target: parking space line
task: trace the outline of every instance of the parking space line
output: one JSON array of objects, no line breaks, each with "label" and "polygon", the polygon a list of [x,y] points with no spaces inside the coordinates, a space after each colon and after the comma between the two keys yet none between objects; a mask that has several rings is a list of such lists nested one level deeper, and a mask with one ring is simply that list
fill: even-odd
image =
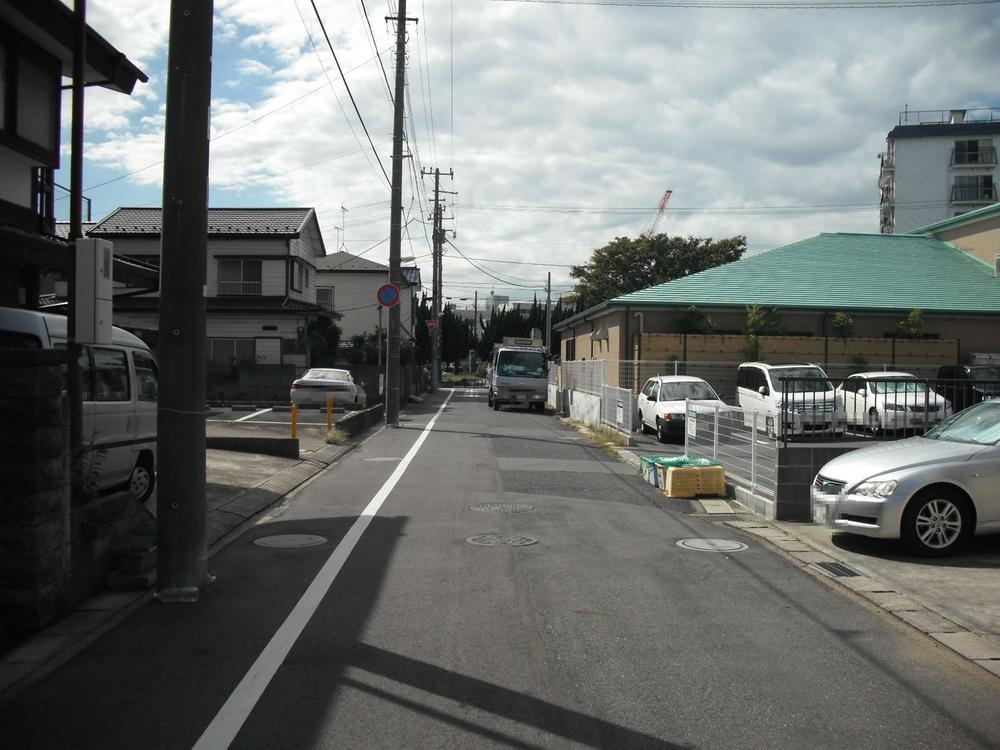
[{"label": "parking space line", "polygon": [[237,419],[232,421],[238,422],[242,422],[247,421],[264,414],[270,412],[272,409],[269,407]]},{"label": "parking space line", "polygon": [[401,478],[427,438],[454,393],[452,389],[433,417],[424,428],[397,467],[376,493],[337,546],[290,613],[196,743],[193,750],[215,750],[229,747],[263,694],[270,682],[330,589],[349,556],[367,528]]}]

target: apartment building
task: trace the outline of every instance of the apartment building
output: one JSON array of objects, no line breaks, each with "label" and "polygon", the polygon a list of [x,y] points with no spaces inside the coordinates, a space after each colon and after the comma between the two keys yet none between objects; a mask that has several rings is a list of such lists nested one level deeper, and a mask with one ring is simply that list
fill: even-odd
[{"label": "apartment building", "polygon": [[997,147],[1000,143],[1000,109],[996,108],[905,111],[899,113],[899,124],[888,133],[886,151],[880,155],[881,167],[879,180],[880,200],[880,231],[885,234],[904,233],[997,202],[998,165]]}]

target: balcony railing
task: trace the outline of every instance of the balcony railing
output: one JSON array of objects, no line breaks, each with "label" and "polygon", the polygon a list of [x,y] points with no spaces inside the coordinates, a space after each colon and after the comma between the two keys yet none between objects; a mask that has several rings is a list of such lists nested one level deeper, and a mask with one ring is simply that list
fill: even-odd
[{"label": "balcony railing", "polygon": [[973,152],[963,151],[956,151],[956,149],[952,149],[951,154],[951,166],[988,166],[997,164],[997,153],[995,147],[985,147]]},{"label": "balcony railing", "polygon": [[952,186],[951,203],[989,203],[997,201],[996,186]]},{"label": "balcony railing", "polygon": [[218,283],[218,296],[261,296],[261,281],[220,281]]}]

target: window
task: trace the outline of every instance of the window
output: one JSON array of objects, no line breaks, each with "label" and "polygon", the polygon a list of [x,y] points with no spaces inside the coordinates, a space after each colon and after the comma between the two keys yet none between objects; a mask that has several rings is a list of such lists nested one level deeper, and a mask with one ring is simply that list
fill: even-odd
[{"label": "window", "polygon": [[309,268],[304,264],[297,260],[292,262],[289,271],[291,288],[296,291],[302,291],[309,287]]},{"label": "window", "polygon": [[316,287],[316,303],[323,309],[329,311],[334,311],[334,287]]},{"label": "window", "polygon": [[128,369],[127,360],[125,352],[120,350],[106,349],[94,347],[91,351],[93,362],[94,401],[101,402],[117,402],[130,400]]},{"label": "window", "polygon": [[997,164],[996,152],[991,138],[974,140],[956,141],[954,146],[952,164],[959,165]]},{"label": "window", "polygon": [[158,401],[158,380],[157,367],[154,359],[149,355],[138,352],[133,352],[133,358],[137,387],[137,396],[140,401]]},{"label": "window", "polygon": [[987,202],[997,200],[992,175],[972,175],[970,176],[956,176],[952,192],[952,201]]},{"label": "window", "polygon": [[219,268],[218,293],[221,296],[230,295],[261,295],[261,260],[225,259],[219,259]]},{"label": "window", "polygon": [[243,364],[256,364],[256,358],[255,339],[232,339],[214,338],[206,340],[209,366],[220,368],[229,368]]}]

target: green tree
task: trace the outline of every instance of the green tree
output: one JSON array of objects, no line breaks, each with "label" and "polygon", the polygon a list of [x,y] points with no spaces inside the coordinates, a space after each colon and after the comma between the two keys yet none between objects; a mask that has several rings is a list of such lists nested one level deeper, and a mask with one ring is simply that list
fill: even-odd
[{"label": "green tree", "polygon": [[674,333],[691,334],[710,334],[714,329],[714,325],[711,319],[696,306],[691,305],[674,320],[672,327]]},{"label": "green tree", "polygon": [[595,250],[587,264],[572,267],[570,276],[578,280],[574,290],[577,296],[577,307],[581,310],[615,297],[679,278],[740,259],[746,250],[746,237],[742,235],[715,241],[710,238],[674,237],[660,234],[648,239],[643,237],[636,238],[618,237],[606,245]]},{"label": "green tree", "polygon": [[852,318],[842,311],[837,311],[833,317],[831,323],[832,330],[835,336],[839,338],[845,339],[853,336],[855,331],[855,324]]},{"label": "green tree", "polygon": [[747,306],[746,328],[747,336],[780,335],[782,328],[781,317],[777,308],[766,309],[757,304]]},{"label": "green tree", "polygon": [[310,361],[310,366],[334,366],[338,357],[338,350],[340,342],[341,331],[334,321],[342,317],[340,313],[334,312],[327,312],[319,315],[309,322],[306,333],[309,345]]},{"label": "green tree", "polygon": [[901,337],[908,338],[919,338],[923,330],[923,321],[922,310],[918,309],[914,309],[909,312],[906,318],[897,324],[897,329]]}]

